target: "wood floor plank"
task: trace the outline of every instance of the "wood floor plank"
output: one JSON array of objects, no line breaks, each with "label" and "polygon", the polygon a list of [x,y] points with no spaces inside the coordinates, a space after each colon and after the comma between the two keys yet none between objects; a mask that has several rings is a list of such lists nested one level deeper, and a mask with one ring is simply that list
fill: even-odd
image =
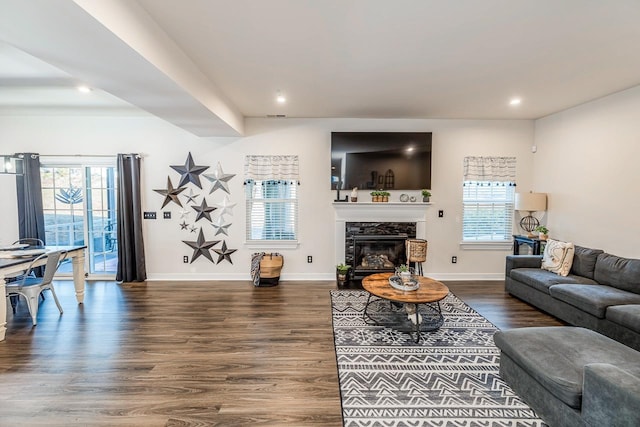
[{"label": "wood floor plank", "polygon": [[[248,282],[155,282],[119,285],[112,282],[92,282],[87,285],[84,305],[77,305],[72,281],[56,281],[56,289],[65,312],[61,317],[51,297],[41,303],[37,326],[33,328],[24,302],[20,303],[17,314],[8,320],[6,341],[0,343],[0,425],[51,426],[181,426],[185,425],[220,426],[342,426],[337,372],[332,330],[329,291],[337,286],[331,281],[284,282],[273,288],[255,288]],[[444,282],[455,294],[501,328],[535,325],[555,325],[561,322],[504,293],[504,282]]]}]

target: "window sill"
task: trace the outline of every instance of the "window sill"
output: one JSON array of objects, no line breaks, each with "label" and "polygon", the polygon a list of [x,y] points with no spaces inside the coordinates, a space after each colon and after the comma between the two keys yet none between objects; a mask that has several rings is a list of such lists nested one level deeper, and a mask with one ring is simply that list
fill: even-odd
[{"label": "window sill", "polygon": [[474,241],[472,242],[460,242],[460,248],[464,250],[511,250],[513,247],[513,243],[510,241],[502,241],[498,242],[490,241]]},{"label": "window sill", "polygon": [[269,240],[268,240],[263,241],[246,241],[244,244],[245,247],[249,249],[297,249],[299,245],[298,241]]}]

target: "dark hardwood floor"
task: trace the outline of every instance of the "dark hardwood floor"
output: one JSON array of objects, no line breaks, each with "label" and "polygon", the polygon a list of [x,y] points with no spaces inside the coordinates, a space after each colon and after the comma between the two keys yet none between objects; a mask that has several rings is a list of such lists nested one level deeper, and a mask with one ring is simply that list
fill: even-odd
[{"label": "dark hardwood floor", "polygon": [[[283,282],[273,288],[255,288],[248,282],[153,282],[146,284],[118,285],[112,282],[94,282],[87,285],[85,304],[76,304],[72,282],[60,281],[55,287],[65,311],[61,317],[51,296],[41,303],[37,327],[32,327],[24,300],[20,303],[17,314],[8,321],[6,339],[0,346],[0,426],[179,426],[186,425],[219,426],[342,426],[337,373],[332,331],[329,290],[337,288],[335,282]],[[452,291],[501,329],[535,325],[560,325],[559,321],[504,293],[502,281],[494,282],[446,282]]]}]

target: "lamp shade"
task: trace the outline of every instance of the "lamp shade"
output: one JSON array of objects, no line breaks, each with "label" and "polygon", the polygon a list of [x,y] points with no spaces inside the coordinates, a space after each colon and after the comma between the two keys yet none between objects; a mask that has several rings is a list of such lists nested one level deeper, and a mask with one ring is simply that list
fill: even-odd
[{"label": "lamp shade", "polygon": [[538,211],[545,211],[547,206],[547,197],[546,193],[515,193],[515,210],[522,211],[527,211],[531,212]]}]

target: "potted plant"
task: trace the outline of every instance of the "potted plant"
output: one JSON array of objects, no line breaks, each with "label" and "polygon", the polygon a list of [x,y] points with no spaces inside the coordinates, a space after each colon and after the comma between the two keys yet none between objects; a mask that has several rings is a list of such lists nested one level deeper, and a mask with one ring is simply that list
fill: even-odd
[{"label": "potted plant", "polygon": [[336,265],[337,282],[345,282],[347,279],[350,268],[350,266],[343,263]]},{"label": "potted plant", "polygon": [[398,274],[403,282],[406,282],[410,280],[411,276],[411,272],[409,266],[406,264],[400,264],[397,269]]},{"label": "potted plant", "polygon": [[421,192],[423,198],[423,202],[429,202],[429,199],[431,195],[431,193],[429,190],[425,189],[421,190]]},{"label": "potted plant", "polygon": [[537,227],[536,226],[535,231],[539,233],[539,239],[543,240],[547,240],[548,236],[548,231],[549,231],[547,227],[543,225],[541,225]]},{"label": "potted plant", "polygon": [[372,197],[372,202],[379,202],[380,200],[380,191],[375,190],[370,193]]},{"label": "potted plant", "polygon": [[389,200],[390,193],[386,191],[382,191],[380,192],[381,200],[379,201],[384,202],[388,202]]}]

